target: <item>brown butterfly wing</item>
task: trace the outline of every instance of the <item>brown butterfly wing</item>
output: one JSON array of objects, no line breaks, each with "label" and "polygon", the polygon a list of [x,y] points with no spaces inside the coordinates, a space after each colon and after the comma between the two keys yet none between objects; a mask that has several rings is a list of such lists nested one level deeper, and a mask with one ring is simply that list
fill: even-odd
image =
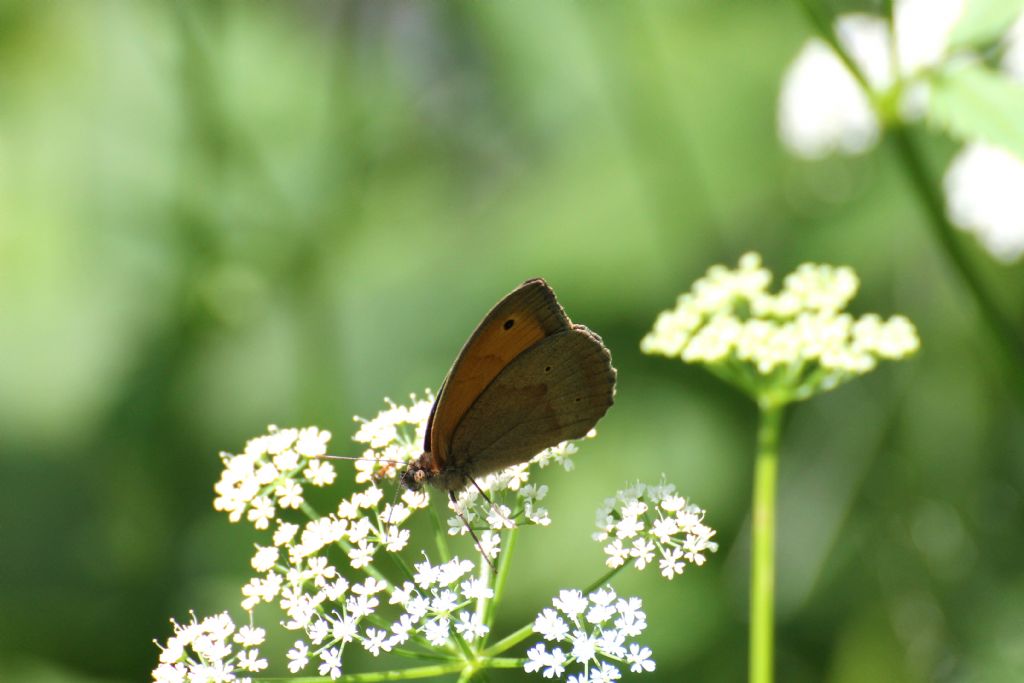
[{"label": "brown butterfly wing", "polygon": [[606,412],[613,402],[616,372],[611,364],[611,356],[598,336],[582,325],[574,325],[570,330],[547,337],[520,355],[505,368],[483,392],[459,424],[453,436],[448,463],[475,478],[528,460],[544,449],[566,440],[584,436]]},{"label": "brown butterfly wing", "polygon": [[452,437],[464,415],[493,381],[515,358],[550,335],[569,330],[571,324],[546,282],[540,278],[526,281],[505,297],[487,314],[464,346],[449,372],[434,404],[425,435],[424,449],[429,455],[435,472],[447,465]]}]

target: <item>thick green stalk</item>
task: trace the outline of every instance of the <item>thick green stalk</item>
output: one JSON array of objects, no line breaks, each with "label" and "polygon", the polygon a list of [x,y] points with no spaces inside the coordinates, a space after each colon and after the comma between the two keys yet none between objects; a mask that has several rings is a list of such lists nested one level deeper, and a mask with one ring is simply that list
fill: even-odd
[{"label": "thick green stalk", "polygon": [[1015,386],[1024,390],[1024,341],[1011,321],[1005,317],[969,260],[954,232],[954,228],[946,217],[943,200],[937,188],[936,182],[931,178],[923,158],[909,131],[903,126],[895,125],[889,131],[901,161],[914,189],[926,211],[933,234],[969,292],[973,297],[985,324],[1014,369]]},{"label": "thick green stalk", "polygon": [[779,439],[781,419],[784,408],[782,404],[759,402],[759,422],[754,477],[752,511],[752,550],[750,603],[749,683],[772,683],[773,673],[775,551],[775,518]]}]

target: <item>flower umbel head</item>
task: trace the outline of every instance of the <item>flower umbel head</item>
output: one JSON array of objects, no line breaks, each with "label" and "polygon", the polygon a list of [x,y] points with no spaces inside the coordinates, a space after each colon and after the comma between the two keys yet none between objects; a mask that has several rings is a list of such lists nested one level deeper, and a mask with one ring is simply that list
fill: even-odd
[{"label": "flower umbel head", "polygon": [[897,360],[913,354],[920,346],[915,327],[907,318],[897,315],[885,321],[872,313],[857,319],[842,310],[856,293],[860,281],[851,268],[805,263],[785,277],[781,291],[770,294],[771,273],[763,267],[758,253],[744,254],[735,270],[715,265],[695,283],[691,291],[680,296],[674,309],[662,312],[640,345],[643,352],[681,358],[684,362],[704,364],[712,372],[747,392],[758,401],[780,404],[803,399],[835,387],[848,379],[871,371],[880,359]]},{"label": "flower umbel head", "polygon": [[653,671],[655,666],[651,650],[634,641],[646,628],[647,624],[640,597],[619,598],[609,585],[587,595],[578,590],[563,590],[552,602],[552,607],[544,609],[534,622],[534,629],[546,642],[537,642],[527,653],[528,660],[523,667],[527,673],[539,672],[546,678],[561,677],[568,668],[575,670],[566,680],[576,683],[591,681],[613,681],[621,678],[620,667],[624,664],[636,673]]},{"label": "flower umbel head", "polygon": [[593,539],[605,544],[606,564],[611,568],[618,568],[631,561],[637,570],[643,570],[657,558],[660,573],[669,580],[682,572],[688,564],[702,566],[706,559],[704,553],[717,551],[718,545],[712,541],[716,531],[703,523],[704,511],[676,494],[674,485],[663,482],[657,485],[639,483],[607,499],[597,513],[597,530]]},{"label": "flower umbel head", "polygon": [[[403,526],[417,510],[428,507],[428,493],[398,489],[397,478],[405,465],[421,454],[423,436],[434,398],[428,394],[422,401],[413,395],[408,406],[392,402],[372,419],[357,418],[360,426],[353,439],[366,447],[353,466],[356,490],[331,510],[316,513],[304,499],[305,486],[325,486],[335,479],[334,466],[318,457],[326,454],[331,434],[313,427],[300,430],[271,427],[267,435],[250,440],[242,454],[220,454],[225,468],[216,487],[215,507],[228,513],[230,521],[248,520],[258,529],[272,532],[266,544],[258,544],[250,563],[256,574],[242,589],[242,608],[250,612],[262,603],[276,603],[283,614],[282,627],[305,635],[288,653],[288,668],[295,674],[311,666],[322,676],[341,677],[344,649],[353,641],[375,656],[399,646],[406,650],[457,650],[456,643],[473,644],[489,632],[478,605],[494,596],[483,562],[456,559],[434,566],[426,554],[415,566],[413,581],[385,582],[375,562],[382,553],[398,553],[410,547],[411,531]],[[564,443],[540,453],[531,461],[477,480],[492,502],[488,502],[471,486],[457,500],[458,509],[478,533],[480,549],[492,562],[500,553],[501,531],[527,525],[547,526],[551,520],[542,504],[549,487],[530,483],[530,464],[557,464],[571,470],[575,444]],[[466,523],[453,513],[446,524],[449,535],[466,534]],[[398,501],[385,494],[385,487],[402,492]],[[389,479],[395,480],[387,487],[379,484]],[[363,572],[362,580],[351,576]]]}]

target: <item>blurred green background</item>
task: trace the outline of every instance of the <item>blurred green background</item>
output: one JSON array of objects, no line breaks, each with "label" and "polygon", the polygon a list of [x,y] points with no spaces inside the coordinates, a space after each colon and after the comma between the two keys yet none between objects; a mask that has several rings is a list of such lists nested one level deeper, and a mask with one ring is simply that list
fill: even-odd
[{"label": "blurred green background", "polygon": [[[668,584],[651,571],[622,573],[618,589],[644,597],[658,670],[644,680],[738,681],[745,677],[748,510],[755,412],[748,402],[695,367],[640,354],[637,344],[657,316],[710,265],[758,249],[778,276],[807,260],[853,265],[863,280],[853,312],[905,313],[919,326],[923,352],[790,411],[781,461],[777,653],[779,681],[1007,681],[1024,679],[1024,425],[1019,396],[961,285],[932,241],[922,212],[888,146],[864,158],[808,164],[789,159],[776,143],[774,109],[781,74],[810,31],[795,4],[757,1],[194,2],[109,2],[0,2],[0,681],[137,681],[147,679],[170,618],[237,609],[254,536],[211,509],[219,450],[236,451],[268,424],[328,427],[340,453],[354,430],[352,414],[371,416],[391,398],[437,386],[461,344],[490,305],[528,276],[547,277],[571,316],[602,334],[620,371],[617,402],[569,475],[546,471],[554,527],[524,532],[498,636],[531,618],[560,588],[585,585],[601,573],[602,551],[589,537],[599,501],[631,481],[665,475],[706,510],[722,548],[706,565]],[[997,266],[966,237],[968,250],[1019,324],[1024,296],[1022,268]],[[953,149],[922,131],[937,177]],[[348,672],[373,665],[354,656]]]}]

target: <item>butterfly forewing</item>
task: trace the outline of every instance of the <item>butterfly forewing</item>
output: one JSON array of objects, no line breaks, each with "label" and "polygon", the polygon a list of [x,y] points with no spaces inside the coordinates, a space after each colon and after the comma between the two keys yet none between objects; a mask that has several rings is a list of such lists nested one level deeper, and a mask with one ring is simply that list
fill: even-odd
[{"label": "butterfly forewing", "polygon": [[445,467],[449,460],[449,450],[453,435],[469,410],[500,373],[525,351],[551,335],[569,330],[571,324],[556,300],[553,292],[543,280],[536,279],[525,282],[499,302],[485,317],[463,348],[449,372],[439,393],[427,425],[424,449],[429,454],[435,471]]},{"label": "butterfly forewing", "polygon": [[581,325],[574,325],[568,330],[549,336],[522,353],[498,374],[477,399],[454,431],[448,456],[448,465],[476,477],[527,461],[542,450],[566,440],[584,436],[613,404],[615,373],[609,353],[597,335]]}]

